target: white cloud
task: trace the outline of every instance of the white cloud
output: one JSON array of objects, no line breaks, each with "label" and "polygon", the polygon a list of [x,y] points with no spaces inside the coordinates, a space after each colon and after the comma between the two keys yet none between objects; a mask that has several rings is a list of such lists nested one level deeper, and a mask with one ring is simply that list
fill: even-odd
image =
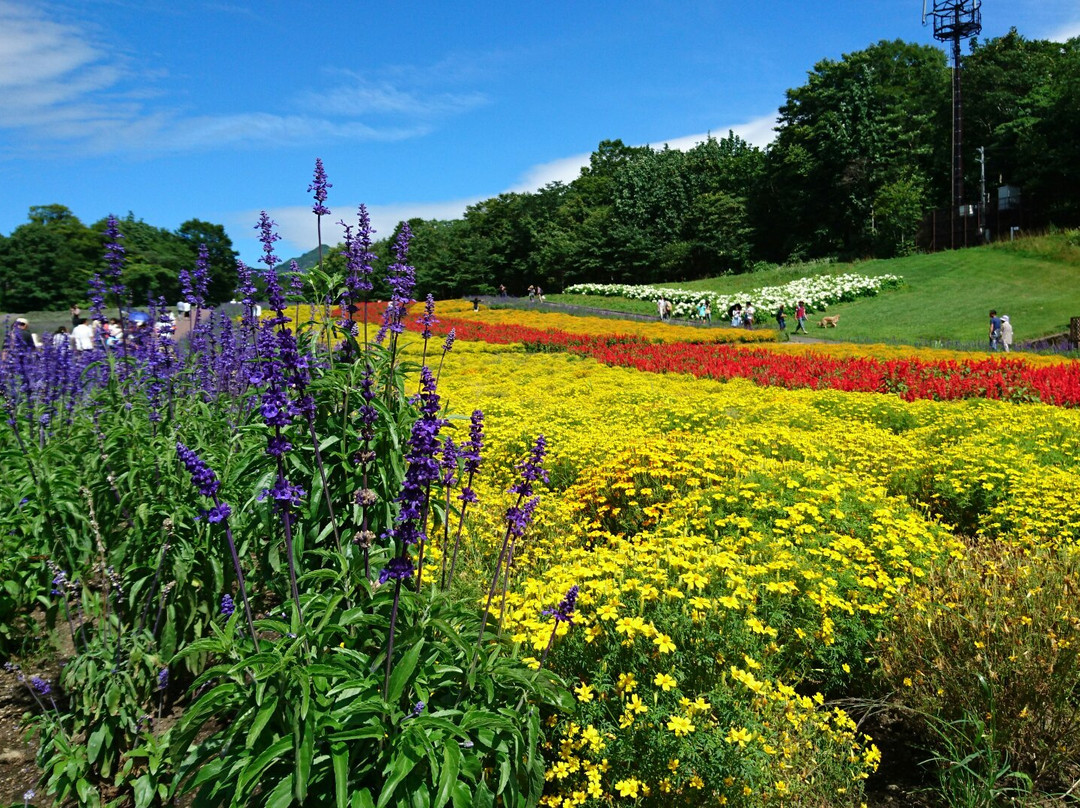
[{"label": "white cloud", "polygon": [[[417,70],[403,69],[401,78],[366,81],[352,72],[336,71],[338,85],[327,90],[314,89],[283,104],[285,109],[193,114],[174,105],[145,80],[155,72],[131,67],[111,53],[116,49],[99,42],[84,29],[47,18],[44,13],[8,0],[0,0],[0,128],[23,133],[27,147],[40,154],[51,152],[97,154],[124,151],[131,153],[175,153],[233,146],[287,146],[336,141],[395,141],[429,134],[435,119],[461,113],[488,101],[482,94],[441,92],[424,87]],[[16,145],[6,148],[8,155],[17,153]]]},{"label": "white cloud", "polygon": [[[709,136],[724,138],[730,130],[749,143],[760,148],[772,142],[778,117],[773,114],[760,117],[741,124],[720,128],[710,133],[687,135],[647,144],[654,148],[662,148],[666,145],[675,150],[687,150],[707,140]],[[559,159],[534,166],[526,170],[519,180],[510,190],[514,192],[529,192],[537,190],[553,182],[569,183],[578,177],[582,168],[588,166],[591,154],[585,153]]]},{"label": "white cloud", "polygon": [[487,103],[487,97],[481,93],[420,93],[413,90],[407,90],[385,81],[370,81],[350,71],[343,71],[347,80],[344,84],[325,90],[311,90],[301,96],[300,101],[305,107],[325,113],[353,117],[372,114],[399,115],[424,119],[459,114]]},{"label": "white cloud", "polygon": [[[395,203],[367,206],[376,239],[388,237],[400,221],[416,218],[444,220],[462,218],[467,207],[488,198],[478,197],[433,202]],[[278,225],[277,230],[284,242],[277,252],[281,256],[302,254],[316,246],[316,230],[314,218],[309,206],[276,208],[267,212]],[[540,164],[529,168],[509,191],[525,193],[534,191],[556,181],[570,183],[579,176],[581,168],[588,165],[590,154],[580,154]],[[726,137],[729,130],[753,145],[762,147],[771,142],[776,121],[776,115],[768,115],[712,133],[716,137]],[[343,218],[337,210],[349,210],[346,221],[354,223],[357,205],[336,207],[334,214],[323,225],[323,242],[332,245],[341,242],[344,231],[335,223]],[[709,133],[678,137],[648,145],[658,149],[666,145],[674,149],[685,150],[707,140]],[[259,211],[246,211],[230,217],[236,232],[247,232],[258,219]],[[247,254],[253,254],[255,238],[236,238],[237,246]]]},{"label": "white cloud", "polygon": [[1064,42],[1075,37],[1080,37],[1080,20],[1073,21],[1064,23],[1047,34],[1045,38],[1051,41],[1060,42]]},{"label": "white cloud", "polygon": [[[468,206],[482,201],[482,197],[437,202],[397,203],[367,206],[375,241],[390,236],[399,222],[415,218],[444,220],[461,218]],[[292,206],[271,209],[267,211],[277,226],[276,230],[282,239],[276,252],[282,259],[301,254],[317,246],[316,219],[309,206]],[[322,239],[325,244],[335,245],[343,239],[343,229],[336,223],[343,220],[355,228],[358,204],[344,205],[335,204],[331,215],[322,221]],[[253,229],[261,211],[249,210],[230,216],[230,233],[252,233],[249,237],[235,237],[234,242],[244,255],[254,254],[258,248],[246,249],[256,243]]]}]

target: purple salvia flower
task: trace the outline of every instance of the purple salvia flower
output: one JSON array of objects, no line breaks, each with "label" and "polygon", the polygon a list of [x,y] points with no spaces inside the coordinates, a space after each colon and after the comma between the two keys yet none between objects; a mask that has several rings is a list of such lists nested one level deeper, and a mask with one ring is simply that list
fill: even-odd
[{"label": "purple salvia flower", "polygon": [[576,602],[579,592],[579,586],[573,585],[568,591],[566,595],[556,608],[545,610],[541,613],[546,616],[553,616],[556,622],[563,622],[572,623]]},{"label": "purple salvia flower", "polygon": [[259,259],[271,272],[280,261],[273,251],[273,244],[281,238],[273,229],[277,225],[270,218],[266,211],[261,211],[258,223],[254,228],[260,231],[259,239],[263,246],[263,256]]},{"label": "purple salvia flower", "polygon": [[451,437],[447,437],[444,442],[443,446],[441,468],[442,466],[442,476],[441,481],[444,486],[449,487],[455,483],[458,470],[458,449]]},{"label": "purple salvia flower", "polygon": [[409,440],[406,458],[408,466],[397,501],[401,505],[392,537],[399,541],[403,552],[406,545],[420,543],[426,539],[425,529],[427,494],[430,485],[439,479],[439,465],[435,458],[438,451],[438,434],[445,421],[437,416],[440,409],[439,397],[435,391],[435,382],[429,367],[421,367],[420,417],[414,422]]},{"label": "purple salvia flower", "polygon": [[197,456],[195,452],[178,441],[176,445],[177,455],[186,467],[192,478],[192,482],[203,496],[212,498],[216,496],[220,485],[216,475],[210,467]]},{"label": "purple salvia flower", "polygon": [[303,274],[296,260],[291,258],[290,263],[290,279],[289,284],[290,292],[296,296],[301,296],[304,288],[304,279]]},{"label": "purple salvia flower", "polygon": [[157,687],[158,691],[163,691],[168,688],[169,680],[169,672],[168,668],[164,668],[159,671],[157,679]]},{"label": "purple salvia flower", "polygon": [[372,289],[371,276],[373,272],[373,264],[377,257],[371,250],[372,236],[375,232],[371,227],[369,214],[365,206],[360,204],[358,211],[357,235],[353,239],[351,227],[343,221],[338,223],[345,229],[344,249],[343,253],[347,266],[346,285],[349,302],[355,301]]},{"label": "purple salvia flower", "polygon": [[118,220],[110,214],[107,219],[105,234],[107,240],[105,258],[108,268],[105,278],[112,283],[107,290],[122,299],[125,289],[121,281],[126,249],[119,243],[124,237],[119,229]]},{"label": "purple salvia flower", "polygon": [[50,682],[35,675],[30,678],[30,684],[36,694],[40,696],[46,696],[50,694],[52,690]]},{"label": "purple salvia flower", "polygon": [[205,512],[205,516],[208,522],[213,523],[220,523],[226,521],[231,514],[231,507],[225,502],[219,502],[213,507]]},{"label": "purple salvia flower", "polygon": [[315,169],[313,182],[308,188],[309,193],[314,191],[315,204],[312,209],[314,214],[318,216],[328,215],[332,212],[323,204],[326,200],[328,195],[327,190],[333,185],[327,181],[327,177],[321,159],[317,158],[315,164]]},{"label": "purple salvia flower", "polygon": [[508,490],[512,493],[517,493],[524,497],[533,496],[533,483],[540,480],[548,483],[548,475],[542,466],[546,451],[546,440],[543,435],[539,435],[531,452],[529,458],[517,466],[521,473],[521,480]]},{"label": "purple salvia flower", "polygon": [[185,301],[198,308],[205,307],[209,273],[209,258],[208,247],[200,243],[194,271],[189,273],[186,268],[181,269],[179,275],[182,295]]},{"label": "purple salvia flower", "polygon": [[387,567],[380,571],[379,578],[379,583],[383,584],[390,580],[402,581],[412,577],[414,570],[412,561],[407,557],[395,557],[389,561]]},{"label": "purple salvia flower", "polygon": [[452,350],[456,337],[456,328],[451,328],[447,336],[443,346],[443,352],[447,353]]},{"label": "purple salvia flower", "polygon": [[435,313],[435,304],[433,296],[429,293],[426,298],[424,313],[418,318],[417,323],[422,326],[421,337],[425,340],[429,340],[432,334],[431,329],[432,325],[438,322],[434,315]]},{"label": "purple salvia flower", "polygon": [[230,594],[227,593],[222,596],[220,610],[221,615],[227,618],[231,617],[235,610],[235,605],[233,599]]},{"label": "purple salvia flower", "polygon": [[105,306],[107,289],[107,285],[104,279],[100,273],[95,272],[90,278],[88,284],[88,297],[91,303],[91,311],[93,319],[103,321],[105,316]]},{"label": "purple salvia flower", "polygon": [[505,514],[509,535],[516,538],[522,537],[533,518],[535,510],[539,503],[539,496],[533,496],[521,505],[515,505],[508,508]]},{"label": "purple salvia flower", "polygon": [[410,226],[404,221],[392,248],[396,260],[388,269],[387,282],[391,289],[391,298],[384,310],[382,324],[374,342],[380,343],[387,333],[399,334],[404,331],[404,319],[408,306],[412,301],[412,293],[415,283],[415,269],[406,263],[410,241],[412,236]]}]

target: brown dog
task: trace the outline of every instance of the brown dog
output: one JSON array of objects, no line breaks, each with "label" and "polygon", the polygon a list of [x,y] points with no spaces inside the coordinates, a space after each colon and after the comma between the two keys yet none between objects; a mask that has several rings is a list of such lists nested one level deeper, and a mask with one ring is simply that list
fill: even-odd
[{"label": "brown dog", "polygon": [[827,316],[822,318],[819,323],[818,326],[822,328],[833,327],[837,327],[838,322],[840,315],[833,316]]}]

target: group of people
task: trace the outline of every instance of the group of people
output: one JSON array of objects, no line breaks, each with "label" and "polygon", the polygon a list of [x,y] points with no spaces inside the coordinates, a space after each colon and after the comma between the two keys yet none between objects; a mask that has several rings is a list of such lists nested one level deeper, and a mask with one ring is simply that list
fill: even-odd
[{"label": "group of people", "polygon": [[1013,327],[1008,315],[999,316],[995,310],[990,310],[989,315],[990,319],[989,326],[989,346],[991,352],[1005,351],[1010,353],[1013,342]]},{"label": "group of people", "polygon": [[[797,324],[794,334],[802,333],[807,334],[806,326],[807,311],[805,302],[799,299],[794,312]],[[776,312],[775,317],[780,332],[786,334],[787,322],[786,307],[781,303]]]},{"label": "group of people", "polygon": [[[107,320],[91,319],[83,316],[79,307],[73,304],[69,311],[71,318],[71,330],[66,326],[59,326],[51,335],[49,341],[52,348],[57,349],[68,347],[77,352],[90,351],[104,343],[108,348],[139,339],[144,332],[149,332],[150,326],[148,320],[128,319],[123,323],[116,317]],[[29,350],[36,350],[45,347],[41,337],[31,331],[29,321],[23,317],[17,317],[12,330],[5,342],[5,349],[13,344]],[[158,322],[156,328],[159,333],[172,333],[175,328],[173,317],[166,313]]]},{"label": "group of people", "polygon": [[542,288],[538,285],[534,285],[530,284],[527,290],[530,303],[538,301],[543,303],[545,300]]}]

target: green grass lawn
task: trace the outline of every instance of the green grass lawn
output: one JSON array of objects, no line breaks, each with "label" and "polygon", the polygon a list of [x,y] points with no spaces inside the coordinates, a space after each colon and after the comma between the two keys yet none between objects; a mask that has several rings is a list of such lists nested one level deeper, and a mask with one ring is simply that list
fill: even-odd
[{"label": "green grass lawn", "polygon": [[[981,343],[986,341],[989,309],[1011,316],[1017,343],[1067,330],[1070,317],[1080,317],[1080,230],[967,249],[850,264],[816,264],[779,267],[756,273],[661,285],[731,294],[766,286],[780,285],[800,277],[854,273],[873,276],[890,273],[904,277],[904,286],[873,297],[831,306],[827,314],[840,316],[840,328],[826,330],[814,327],[818,319],[811,317],[811,336],[837,341],[930,342],[939,341]],[[586,296],[559,296],[567,301],[615,309],[618,305],[631,304],[635,312],[652,313],[654,306],[645,302]]]}]

